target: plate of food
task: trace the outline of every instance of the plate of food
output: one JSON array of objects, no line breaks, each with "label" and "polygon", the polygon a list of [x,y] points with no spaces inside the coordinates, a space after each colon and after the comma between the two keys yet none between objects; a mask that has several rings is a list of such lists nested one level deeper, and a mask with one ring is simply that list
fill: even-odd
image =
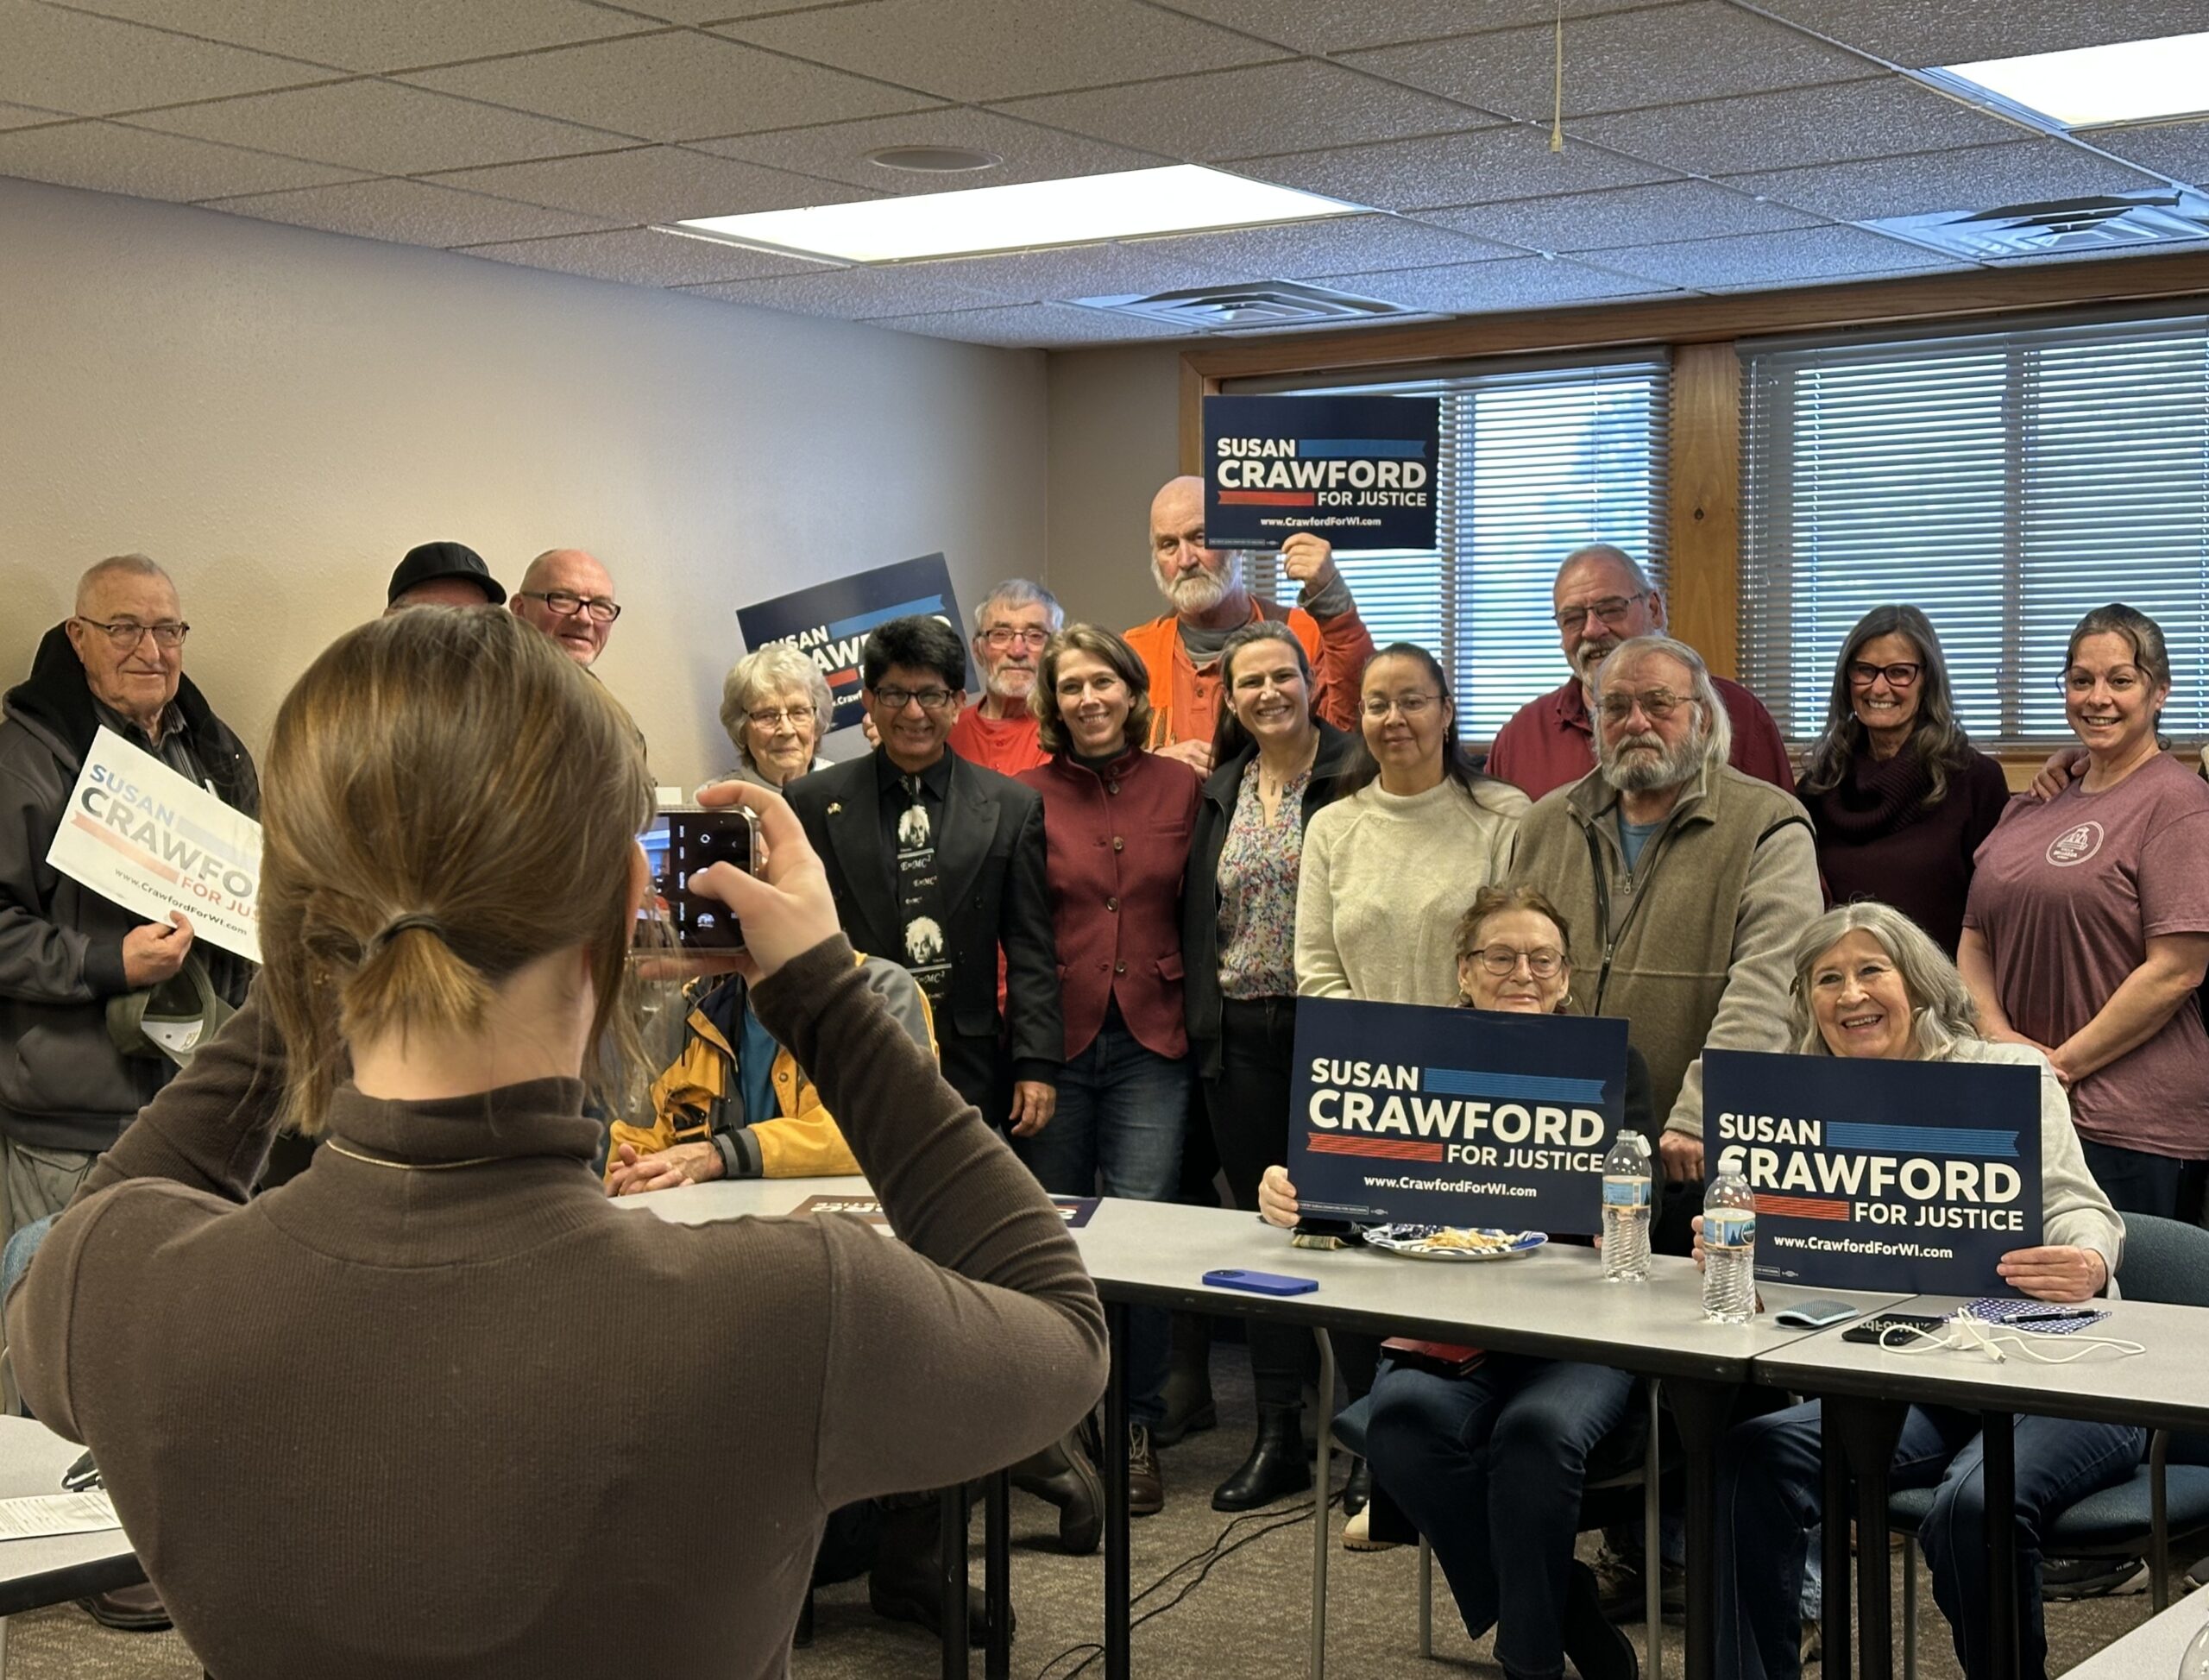
[{"label": "plate of food", "polygon": [[1542,1232],[1463,1228],[1433,1224],[1398,1223],[1372,1228],[1363,1232],[1366,1243],[1389,1252],[1420,1258],[1455,1262],[1507,1259],[1534,1251],[1548,1241]]}]

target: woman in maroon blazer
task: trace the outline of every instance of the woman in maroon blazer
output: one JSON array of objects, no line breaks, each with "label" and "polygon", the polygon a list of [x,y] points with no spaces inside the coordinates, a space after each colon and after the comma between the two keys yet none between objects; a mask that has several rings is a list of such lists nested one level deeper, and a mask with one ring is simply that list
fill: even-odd
[{"label": "woman in maroon blazer", "polygon": [[[1181,892],[1201,784],[1191,767],[1143,750],[1151,720],[1148,669],[1120,636],[1087,625],[1073,625],[1048,644],[1030,698],[1050,761],[1016,777],[1042,794],[1066,1040],[1056,1112],[1045,1128],[1015,1144],[1047,1191],[1068,1195],[1108,1194],[1166,1203],[1175,1200],[1190,1096],[1180,934]],[[1149,1431],[1163,1416],[1161,1393],[1169,1362],[1168,1314],[1162,1309],[1138,1309],[1130,1316],[1130,1510],[1146,1515],[1163,1504]]]}]

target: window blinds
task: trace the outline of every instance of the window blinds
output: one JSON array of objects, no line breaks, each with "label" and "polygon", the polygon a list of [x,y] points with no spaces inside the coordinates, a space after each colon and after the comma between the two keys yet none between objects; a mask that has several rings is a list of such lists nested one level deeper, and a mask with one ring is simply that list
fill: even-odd
[{"label": "window blinds", "polygon": [[1869,607],[1894,601],[1920,606],[1940,633],[1963,724],[1983,748],[2067,741],[2060,683],[2068,632],[2088,607],[2123,599],[2162,624],[2174,667],[2166,733],[2209,733],[2209,315],[2066,324],[1972,334],[1744,345],[1741,675],[1796,741],[1822,731],[1835,662],[1846,633]]},{"label": "window blinds", "polygon": [[[1559,685],[1568,676],[1553,622],[1551,588],[1558,563],[1575,546],[1602,540],[1633,552],[1663,585],[1670,362],[1662,354],[1600,364],[1474,368],[1396,382],[1235,381],[1230,393],[1433,394],[1442,398],[1437,551],[1354,553],[1337,559],[1377,646],[1403,639],[1432,649],[1451,671],[1463,738],[1485,742],[1526,702]],[[1262,595],[1288,600],[1268,556],[1250,582]]]}]

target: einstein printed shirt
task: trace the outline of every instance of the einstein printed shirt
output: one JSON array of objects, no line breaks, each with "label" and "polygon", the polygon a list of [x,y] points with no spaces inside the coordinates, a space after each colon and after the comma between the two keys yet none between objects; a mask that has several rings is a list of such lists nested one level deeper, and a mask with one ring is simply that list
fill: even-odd
[{"label": "einstein printed shirt", "polygon": [[878,764],[883,817],[888,834],[903,948],[894,955],[912,975],[934,1007],[942,1004],[948,968],[947,941],[942,924],[943,908],[937,856],[939,832],[946,812],[950,780],[950,755],[946,753],[917,774],[903,773],[878,748]]},{"label": "einstein printed shirt", "polygon": [[[2078,781],[2046,804],[2017,798],[1979,852],[1964,921],[1989,947],[1997,994],[2013,1029],[2044,1045],[2058,1046],[2088,1022],[2145,957],[2145,941],[2163,934],[2209,932],[2209,787],[2169,756],[2158,756],[2113,788],[2089,795]],[[2195,997],[2191,996],[2151,1039],[2072,1088],[2073,1115],[2082,1136],[2107,1145],[2183,1161],[2209,1158],[2209,1046]]]}]

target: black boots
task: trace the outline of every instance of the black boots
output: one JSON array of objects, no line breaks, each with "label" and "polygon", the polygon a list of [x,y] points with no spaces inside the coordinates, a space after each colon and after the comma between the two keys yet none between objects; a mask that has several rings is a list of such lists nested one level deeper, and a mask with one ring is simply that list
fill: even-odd
[{"label": "black boots", "polygon": [[[869,1602],[875,1614],[890,1619],[911,1621],[934,1631],[941,1627],[942,1571],[940,1564],[941,1514],[935,1500],[885,1506],[883,1511],[877,1553],[869,1580]],[[967,1619],[970,1645],[981,1646],[986,1640],[985,1596],[979,1588],[968,1588]]]},{"label": "black boots", "polygon": [[1577,1559],[1571,1563],[1561,1629],[1564,1652],[1583,1680],[1639,1680],[1639,1653],[1632,1641],[1604,1615],[1595,1573]]},{"label": "black boots", "polygon": [[1244,1463],[1216,1489],[1211,1501],[1213,1509],[1224,1512],[1246,1512],[1309,1490],[1312,1482],[1303,1439],[1300,1408],[1261,1406],[1256,1440]]},{"label": "black boots", "polygon": [[1071,1434],[1013,1467],[1009,1473],[1011,1484],[1058,1508],[1060,1549],[1069,1555],[1085,1555],[1094,1551],[1100,1541],[1103,1516],[1103,1491],[1100,1473]]}]

